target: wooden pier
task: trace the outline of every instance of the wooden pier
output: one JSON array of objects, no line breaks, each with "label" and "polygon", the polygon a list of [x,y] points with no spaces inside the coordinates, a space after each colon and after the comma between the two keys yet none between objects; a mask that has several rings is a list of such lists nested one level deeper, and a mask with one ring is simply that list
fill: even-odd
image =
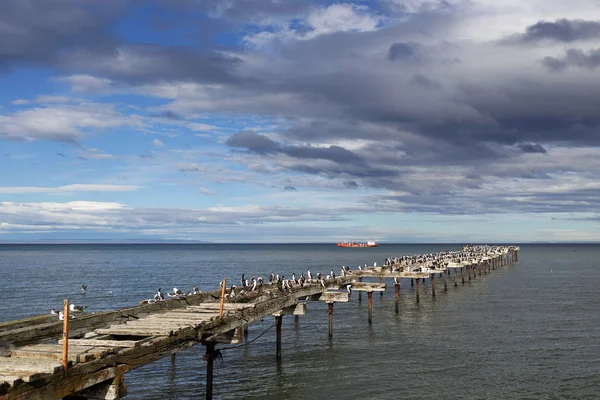
[{"label": "wooden pier", "polygon": [[[204,359],[207,363],[206,388],[206,399],[212,399],[212,367],[220,351],[215,347],[220,343],[238,343],[242,341],[242,332],[247,333],[248,324],[271,315],[275,318],[275,354],[277,362],[281,360],[281,320],[284,315],[301,315],[306,313],[307,302],[320,301],[328,303],[329,337],[333,336],[333,315],[335,302],[349,302],[351,292],[368,292],[368,323],[372,325],[372,293],[386,290],[384,279],[394,278],[396,313],[401,279],[409,279],[416,284],[416,297],[419,302],[419,280],[431,279],[432,296],[435,296],[435,274],[443,275],[445,291],[450,274],[454,273],[453,282],[457,287],[457,270],[465,284],[465,271],[469,280],[502,266],[518,261],[518,247],[504,247],[500,250],[476,259],[451,262],[433,269],[418,265],[419,272],[401,265],[373,266],[345,272],[339,277],[312,281],[287,289],[267,284],[260,290],[226,300],[224,289],[156,302],[118,310],[81,315],[61,322],[56,315],[45,315],[0,324],[0,400],[19,399],[119,399],[127,394],[124,378],[126,372],[199,343],[207,346]],[[369,278],[378,278],[380,282],[364,282]],[[66,300],[65,315],[68,308]]]}]

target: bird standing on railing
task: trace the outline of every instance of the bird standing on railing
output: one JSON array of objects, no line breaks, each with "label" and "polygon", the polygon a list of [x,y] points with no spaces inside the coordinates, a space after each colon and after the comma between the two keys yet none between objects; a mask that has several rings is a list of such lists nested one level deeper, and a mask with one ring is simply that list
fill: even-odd
[{"label": "bird standing on railing", "polygon": [[82,312],[88,307],[86,306],[78,306],[72,303],[71,303],[69,307],[69,310],[72,312]]}]

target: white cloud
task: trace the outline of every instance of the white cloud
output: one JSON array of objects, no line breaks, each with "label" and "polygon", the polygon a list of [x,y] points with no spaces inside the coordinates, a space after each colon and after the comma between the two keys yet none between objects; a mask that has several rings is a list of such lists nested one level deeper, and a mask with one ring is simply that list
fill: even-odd
[{"label": "white cloud", "polygon": [[73,92],[80,93],[97,93],[109,90],[114,90],[113,84],[111,80],[104,78],[95,77],[90,75],[73,75],[69,76],[63,76],[54,78],[57,81],[66,83],[70,85]]},{"label": "white cloud", "polygon": [[55,187],[0,187],[0,194],[29,194],[52,193],[62,193],[67,192],[71,193],[76,192],[113,192],[134,191],[142,188],[141,186],[129,185],[117,185],[95,184],[72,184]]},{"label": "white cloud", "polygon": [[302,40],[312,39],[318,36],[338,32],[363,32],[376,30],[383,21],[383,17],[378,15],[372,14],[367,6],[343,3],[341,4],[333,4],[327,7],[316,8],[306,16],[305,20],[302,21],[303,29],[297,29],[292,26],[298,25],[297,21],[287,21],[283,23],[275,30],[271,28],[257,33],[245,36],[243,40],[250,45],[258,47],[262,47],[273,41]]},{"label": "white cloud", "polygon": [[83,103],[71,105],[63,104],[54,104],[26,109],[12,113],[0,115],[0,138],[23,139],[28,141],[39,140],[72,141],[77,141],[86,135],[88,130],[95,130],[102,131],[110,128],[125,127],[143,127],[142,117],[135,115],[124,115],[117,111],[112,104],[90,103]]},{"label": "white cloud", "polygon": [[212,130],[217,129],[217,127],[213,125],[204,124],[200,123],[189,123],[185,126],[190,129],[196,131],[208,131]]},{"label": "white cloud", "polygon": [[209,190],[203,187],[201,187],[197,190],[201,193],[211,196],[216,194],[216,192],[212,191]]},{"label": "white cloud", "polygon": [[158,147],[162,148],[166,146],[162,141],[157,138],[153,140],[153,144],[157,147]]}]

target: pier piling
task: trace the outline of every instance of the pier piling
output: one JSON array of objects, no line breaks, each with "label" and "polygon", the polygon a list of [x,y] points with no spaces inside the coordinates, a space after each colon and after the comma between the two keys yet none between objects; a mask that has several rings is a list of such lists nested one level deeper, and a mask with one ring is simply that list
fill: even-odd
[{"label": "pier piling", "polygon": [[417,277],[416,282],[416,301],[418,304],[420,300],[419,297],[419,280]]},{"label": "pier piling", "polygon": [[206,352],[204,358],[207,363],[206,384],[206,400],[212,400],[213,396],[213,370],[214,360],[216,357],[217,353],[215,350],[216,343],[212,342],[205,343],[206,348]]},{"label": "pier piling", "polygon": [[445,269],[443,273],[444,274],[443,279],[444,277],[444,291],[447,291],[447,269]]},{"label": "pier piling", "polygon": [[368,323],[370,327],[372,324],[372,291],[367,291],[368,301]]},{"label": "pier piling", "polygon": [[464,286],[465,282],[464,271],[465,267],[463,266],[461,269],[461,277],[462,283]]},{"label": "pier piling", "polygon": [[328,302],[328,307],[329,327],[329,338],[331,339],[333,335],[333,318],[334,306],[334,302]]},{"label": "pier piling", "polygon": [[434,277],[435,279],[435,273],[431,274],[431,283],[432,293],[432,297],[435,297],[435,282]]},{"label": "pier piling", "polygon": [[281,341],[282,319],[282,315],[277,315],[276,317],[275,315],[276,333],[276,359],[278,363],[281,362]]},{"label": "pier piling", "polygon": [[399,295],[400,283],[396,283],[394,284],[395,290],[395,313],[398,314],[399,312]]}]

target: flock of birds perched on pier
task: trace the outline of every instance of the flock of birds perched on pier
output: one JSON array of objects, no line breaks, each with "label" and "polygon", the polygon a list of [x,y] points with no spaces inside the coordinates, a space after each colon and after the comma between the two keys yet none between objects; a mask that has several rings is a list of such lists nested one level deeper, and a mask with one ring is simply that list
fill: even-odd
[{"label": "flock of birds perched on pier", "polygon": [[[493,254],[500,254],[517,249],[515,246],[464,245],[460,251],[449,251],[410,255],[404,255],[391,258],[386,258],[382,269],[389,269],[389,272],[436,272],[444,270],[451,263],[471,262],[476,263]],[[320,284],[325,290],[327,281],[337,277],[332,269],[329,274],[325,276],[321,273],[313,274],[309,268],[306,273],[302,272],[298,277],[294,272],[288,280],[285,276],[271,272],[266,282],[261,276],[252,275],[248,280],[243,273],[239,282],[240,286],[233,284],[225,290],[225,298],[230,300],[260,293],[266,288],[270,297],[277,297],[277,291],[281,294],[302,288],[308,284]],[[153,303],[175,298],[182,298],[203,293],[198,287],[194,286],[191,291],[187,292],[174,287],[172,293],[167,291],[166,298],[162,291],[162,287],[158,289],[153,298],[140,301],[140,305]],[[87,307],[78,305],[70,304],[70,317],[74,318],[73,314],[82,314]],[[340,276],[345,277],[353,273],[348,266],[341,266]],[[64,320],[64,315],[62,311],[52,309],[50,314],[56,314],[60,320]],[[81,291],[84,295],[88,285],[81,285]],[[369,268],[367,264],[358,267],[358,271]],[[399,283],[399,278],[394,278],[395,283]],[[378,263],[374,262],[372,267],[376,268]],[[224,282],[221,281],[220,285],[222,290]],[[350,292],[350,285],[346,288]]]}]

